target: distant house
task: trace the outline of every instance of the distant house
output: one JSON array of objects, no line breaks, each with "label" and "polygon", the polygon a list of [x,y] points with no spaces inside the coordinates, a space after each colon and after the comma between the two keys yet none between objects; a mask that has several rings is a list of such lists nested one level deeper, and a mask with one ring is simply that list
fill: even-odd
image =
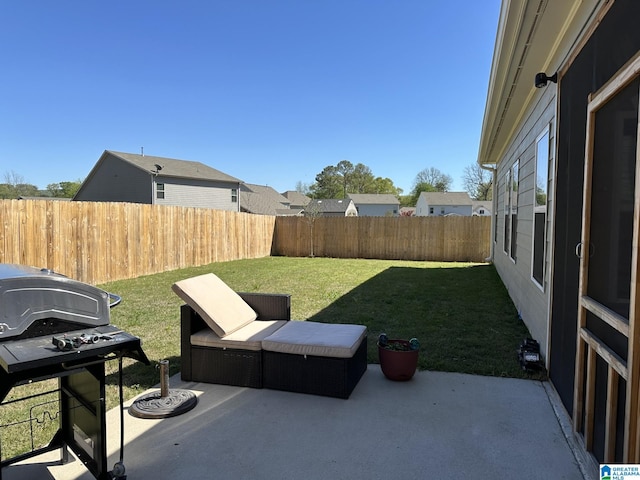
[{"label": "distant house", "polygon": [[477,216],[491,216],[492,212],[492,201],[490,200],[482,201],[472,200],[472,208],[473,210],[472,215]]},{"label": "distant house", "polygon": [[350,199],[312,199],[304,211],[311,212],[317,211],[321,216],[328,217],[353,216],[358,216],[358,212],[352,200]]},{"label": "distant house", "polygon": [[72,200],[81,201],[127,202],[149,204],[186,206],[234,211],[240,211],[239,200],[240,180],[199,162],[136,154],[124,153],[105,150]]},{"label": "distant house", "polygon": [[473,214],[472,201],[467,192],[422,192],[419,197],[416,206],[415,216],[447,216],[451,215],[470,216]]},{"label": "distant house", "polygon": [[296,191],[286,191],[281,194],[288,199],[290,208],[293,209],[304,209],[311,200],[308,196]]},{"label": "distant house", "polygon": [[396,196],[389,194],[348,194],[348,198],[352,200],[358,212],[358,216],[399,216],[400,203]]},{"label": "distant house", "polygon": [[[289,209],[289,200],[271,187],[253,184],[242,184],[240,188],[240,208],[242,212],[265,215],[289,215],[297,213]],[[300,213],[300,209],[296,211]]]}]

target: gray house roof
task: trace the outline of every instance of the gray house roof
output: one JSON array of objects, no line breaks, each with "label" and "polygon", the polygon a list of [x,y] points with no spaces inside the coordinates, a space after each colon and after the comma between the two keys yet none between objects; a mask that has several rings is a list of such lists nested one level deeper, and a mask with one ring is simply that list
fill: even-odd
[{"label": "gray house roof", "polygon": [[400,202],[396,196],[392,194],[348,194],[348,197],[357,205],[361,204],[362,205],[366,204],[373,205],[399,205]]},{"label": "gray house roof", "polygon": [[472,201],[467,192],[422,192],[419,197],[423,197],[428,205],[448,205],[452,206],[457,205],[472,205]]},{"label": "gray house roof", "polygon": [[206,165],[200,162],[145,155],[125,153],[106,150],[102,156],[98,163],[108,154],[115,156],[151,174],[160,174],[167,177],[185,178],[238,183],[242,181]]},{"label": "gray house roof", "polygon": [[318,211],[324,214],[334,213],[338,213],[345,214],[347,210],[352,203],[352,200],[348,199],[312,199],[307,206],[307,209],[313,209],[317,208]]},{"label": "gray house roof", "polygon": [[250,191],[262,195],[271,199],[285,206],[289,206],[290,202],[288,198],[282,195],[270,186],[253,184],[246,183],[241,186],[241,191]]},{"label": "gray house roof", "polygon": [[304,207],[309,203],[311,199],[307,196],[299,192],[295,191],[286,191],[281,194],[288,199],[291,207]]},{"label": "gray house roof", "polygon": [[240,190],[240,205],[241,211],[255,214],[270,215],[284,215],[289,206],[289,200],[276,191],[272,187],[246,183],[241,185]]},{"label": "gray house roof", "polygon": [[250,191],[240,189],[240,210],[244,212],[263,215],[277,215],[278,210],[285,208],[282,204],[274,200],[268,196]]}]

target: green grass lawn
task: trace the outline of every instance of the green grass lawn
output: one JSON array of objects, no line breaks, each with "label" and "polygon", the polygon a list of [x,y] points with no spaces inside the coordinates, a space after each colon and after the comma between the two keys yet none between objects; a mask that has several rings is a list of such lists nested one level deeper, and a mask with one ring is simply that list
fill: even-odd
[{"label": "green grass lawn", "polygon": [[[180,371],[179,308],[183,302],[171,291],[171,285],[179,280],[213,271],[235,291],[291,293],[292,319],[336,323],[365,324],[368,328],[368,362],[377,363],[377,337],[383,331],[391,338],[418,338],[421,344],[419,369],[524,378],[543,378],[543,374],[531,375],[521,370],[515,351],[528,333],[493,266],[488,264],[449,263],[349,259],[269,257],[260,259],[235,261],[173,271],[100,285],[104,289],[122,296],[122,303],[111,311],[111,323],[141,338],[151,367],[125,359],[124,383],[125,397],[130,398],[159,383],[159,372],[155,367],[158,360],[169,359],[171,375]],[[109,407],[117,406],[117,362],[110,362],[107,367],[109,373],[107,397]],[[12,396],[25,396],[22,388],[12,390]],[[7,447],[2,437],[3,458],[9,458]],[[0,422],[7,423],[6,412],[1,412]],[[17,413],[10,407],[9,416]]]}]

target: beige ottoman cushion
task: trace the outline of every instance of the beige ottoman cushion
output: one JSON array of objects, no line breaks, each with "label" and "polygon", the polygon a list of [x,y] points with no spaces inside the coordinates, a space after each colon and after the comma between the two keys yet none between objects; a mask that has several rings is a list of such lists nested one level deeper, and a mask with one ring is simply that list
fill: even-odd
[{"label": "beige ottoman cushion", "polygon": [[256,312],[234,291],[213,273],[190,278],[177,282],[172,287],[173,291],[184,301],[195,310],[215,333],[222,338],[236,331],[255,320],[257,316]]},{"label": "beige ottoman cushion", "polygon": [[366,327],[362,325],[340,324],[330,324],[302,321],[291,321],[262,341],[262,349],[269,351],[299,355],[309,355],[323,357],[352,358],[366,334]]},{"label": "beige ottoman cushion", "polygon": [[191,345],[206,347],[229,348],[256,351],[260,351],[262,347],[262,341],[280,328],[288,322],[284,320],[279,320],[275,321],[255,321],[222,338],[210,329],[206,328],[190,336]]}]

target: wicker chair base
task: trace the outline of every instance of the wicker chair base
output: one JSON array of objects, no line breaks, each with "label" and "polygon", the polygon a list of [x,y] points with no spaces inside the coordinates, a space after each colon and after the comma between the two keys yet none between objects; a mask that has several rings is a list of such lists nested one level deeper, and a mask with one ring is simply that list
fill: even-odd
[{"label": "wicker chair base", "polygon": [[354,356],[350,358],[323,357],[298,355],[267,351],[263,351],[263,387],[265,388],[342,398],[347,400],[367,368],[367,341],[366,336]]},{"label": "wicker chair base", "polygon": [[262,352],[236,349],[226,349],[207,347],[191,346],[191,381],[221,384],[245,387],[263,388],[262,368]]}]

